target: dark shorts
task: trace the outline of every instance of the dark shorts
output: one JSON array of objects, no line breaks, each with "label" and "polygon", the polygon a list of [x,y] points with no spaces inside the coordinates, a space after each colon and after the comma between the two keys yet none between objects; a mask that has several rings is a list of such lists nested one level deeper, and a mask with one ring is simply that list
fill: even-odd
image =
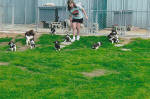
[{"label": "dark shorts", "polygon": [[81,19],[72,19],[72,23],[83,23],[83,18]]}]

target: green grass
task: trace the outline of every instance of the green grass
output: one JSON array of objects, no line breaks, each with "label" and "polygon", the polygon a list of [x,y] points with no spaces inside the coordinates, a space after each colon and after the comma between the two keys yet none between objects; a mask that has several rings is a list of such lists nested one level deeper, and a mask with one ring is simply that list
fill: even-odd
[{"label": "green grass", "polygon": [[4,38],[0,38],[0,43],[3,42],[9,42],[13,39],[11,38],[6,38],[8,37]]},{"label": "green grass", "polygon": [[[42,35],[37,43],[41,46],[30,51],[30,49],[23,52],[17,52],[13,53],[0,50],[0,62],[7,62],[10,64],[7,66],[0,66],[0,99],[149,99],[150,97],[149,91],[150,91],[150,44],[150,40],[138,39],[127,45],[122,48],[132,49],[128,52],[124,52],[120,50],[121,48],[116,48],[108,41],[106,37],[93,37],[95,36],[87,37],[81,37],[81,40],[75,42],[71,45],[63,49],[59,52],[55,51],[53,42],[56,40],[63,41],[64,36],[58,36]],[[103,69],[110,70],[118,72],[117,74],[104,75],[104,76],[89,78],[82,75],[82,72],[90,72],[97,69]],[[91,49],[91,45],[98,41],[102,41],[103,45],[100,49],[96,50]]]},{"label": "green grass", "polygon": [[19,42],[23,45],[27,44],[26,43],[26,39],[24,38],[18,38],[14,40],[16,41],[14,42]]}]

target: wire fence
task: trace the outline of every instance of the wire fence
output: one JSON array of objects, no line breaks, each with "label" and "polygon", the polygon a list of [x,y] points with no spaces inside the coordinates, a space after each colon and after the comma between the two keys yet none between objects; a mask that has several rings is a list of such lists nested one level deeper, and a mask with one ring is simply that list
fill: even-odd
[{"label": "wire fence", "polygon": [[[107,34],[111,32],[112,27],[116,28],[119,34],[123,36],[134,36],[138,35],[143,36],[149,36],[150,26],[150,1],[148,0],[94,0],[75,0],[75,2],[83,6],[85,9],[89,18],[88,20],[84,20],[84,24],[82,25],[82,29],[81,33],[88,34]],[[69,0],[20,0],[19,3],[14,1],[16,1],[17,0],[12,0],[10,4],[10,0],[0,0],[0,30],[6,31],[7,30],[16,31],[18,30],[23,32],[32,29],[37,30],[35,31],[43,33],[48,32],[50,32],[50,28],[51,24],[56,24],[58,28],[57,29],[57,33],[61,34],[62,33],[66,33],[66,31],[70,30],[69,15],[67,9],[67,1]]]}]

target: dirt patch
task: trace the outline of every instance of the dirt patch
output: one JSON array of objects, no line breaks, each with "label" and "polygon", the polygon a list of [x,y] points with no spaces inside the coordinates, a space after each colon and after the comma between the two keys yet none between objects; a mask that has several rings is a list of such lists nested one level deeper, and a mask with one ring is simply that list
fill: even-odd
[{"label": "dirt patch", "polygon": [[[25,51],[32,48],[29,47],[31,46],[23,45],[22,46],[18,46],[17,51]],[[40,47],[40,45],[36,45],[35,49],[36,47]],[[34,48],[33,47],[33,49],[34,49]]]},{"label": "dirt patch", "polygon": [[99,70],[95,70],[91,72],[82,72],[83,75],[87,77],[98,77],[111,74],[117,74],[119,73],[115,71],[111,71],[103,69],[97,69]]},{"label": "dirt patch", "polygon": [[120,38],[120,41],[122,41],[118,44],[113,45],[116,47],[123,47],[123,46],[128,44],[132,42],[134,40],[131,38]]},{"label": "dirt patch", "polygon": [[0,62],[0,66],[6,66],[10,64],[6,62]]},{"label": "dirt patch", "polygon": [[24,51],[28,49],[29,48],[25,45],[23,45],[19,42],[16,43],[17,49],[17,51]]},{"label": "dirt patch", "polygon": [[17,48],[17,51],[24,51],[28,49],[30,49],[26,46],[19,46],[21,47]]},{"label": "dirt patch", "polygon": [[38,40],[42,34],[37,34],[39,33],[36,34],[34,39],[36,40],[34,41],[38,41]]},{"label": "dirt patch", "polygon": [[122,48],[121,50],[124,51],[131,51],[131,49]]},{"label": "dirt patch", "polygon": [[22,39],[26,36],[23,35],[16,35],[15,39]]},{"label": "dirt patch", "polygon": [[121,42],[119,43],[124,45],[128,44],[134,40],[131,38],[120,38]]},{"label": "dirt patch", "polygon": [[1,41],[0,46],[3,46],[8,45],[8,42],[2,42]]},{"label": "dirt patch", "polygon": [[[6,38],[6,37],[15,39],[15,38],[19,39],[20,38],[24,38],[25,37],[25,33],[0,33],[0,38]],[[35,41],[43,34],[40,34],[36,33],[35,36]]]},{"label": "dirt patch", "polygon": [[24,33],[18,34],[20,33],[0,33],[0,38],[4,38],[8,37],[8,38],[12,37],[10,38],[16,38],[18,35],[23,36],[24,36]]},{"label": "dirt patch", "polygon": [[40,72],[35,72],[30,70],[26,67],[20,66],[15,66],[18,68],[24,71],[28,71],[29,73],[33,73],[40,74]]},{"label": "dirt patch", "polygon": [[63,48],[67,46],[73,44],[70,42],[63,42],[60,44],[60,48]]},{"label": "dirt patch", "polygon": [[115,44],[115,47],[120,47],[124,46],[124,44]]}]

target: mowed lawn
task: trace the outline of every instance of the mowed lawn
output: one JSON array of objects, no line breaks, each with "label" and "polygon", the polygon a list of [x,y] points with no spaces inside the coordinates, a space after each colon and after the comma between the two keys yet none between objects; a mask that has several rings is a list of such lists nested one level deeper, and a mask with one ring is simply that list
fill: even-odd
[{"label": "mowed lawn", "polygon": [[[42,35],[36,43],[38,47],[32,50],[28,49],[29,50],[23,51],[11,52],[7,51],[9,45],[0,45],[0,99],[150,99],[150,39],[136,39],[128,45],[122,46],[124,48],[131,49],[131,51],[122,51],[121,49],[122,47],[116,47],[109,42],[106,37],[102,36],[103,37],[88,36],[90,37],[81,37],[81,41],[77,41],[70,45],[64,48],[59,52],[55,52],[53,41],[58,40],[63,41],[64,36],[60,36]],[[102,69],[100,70],[113,71],[117,73],[110,73],[93,77],[90,77],[83,75],[83,72],[91,72]],[[96,50],[91,49],[92,44],[99,41],[102,41],[103,45],[100,49]],[[0,39],[0,43],[7,42],[11,40],[11,38],[4,38]],[[24,47],[24,39],[20,39],[15,41],[22,43]],[[4,65],[2,63],[8,63]]]}]

